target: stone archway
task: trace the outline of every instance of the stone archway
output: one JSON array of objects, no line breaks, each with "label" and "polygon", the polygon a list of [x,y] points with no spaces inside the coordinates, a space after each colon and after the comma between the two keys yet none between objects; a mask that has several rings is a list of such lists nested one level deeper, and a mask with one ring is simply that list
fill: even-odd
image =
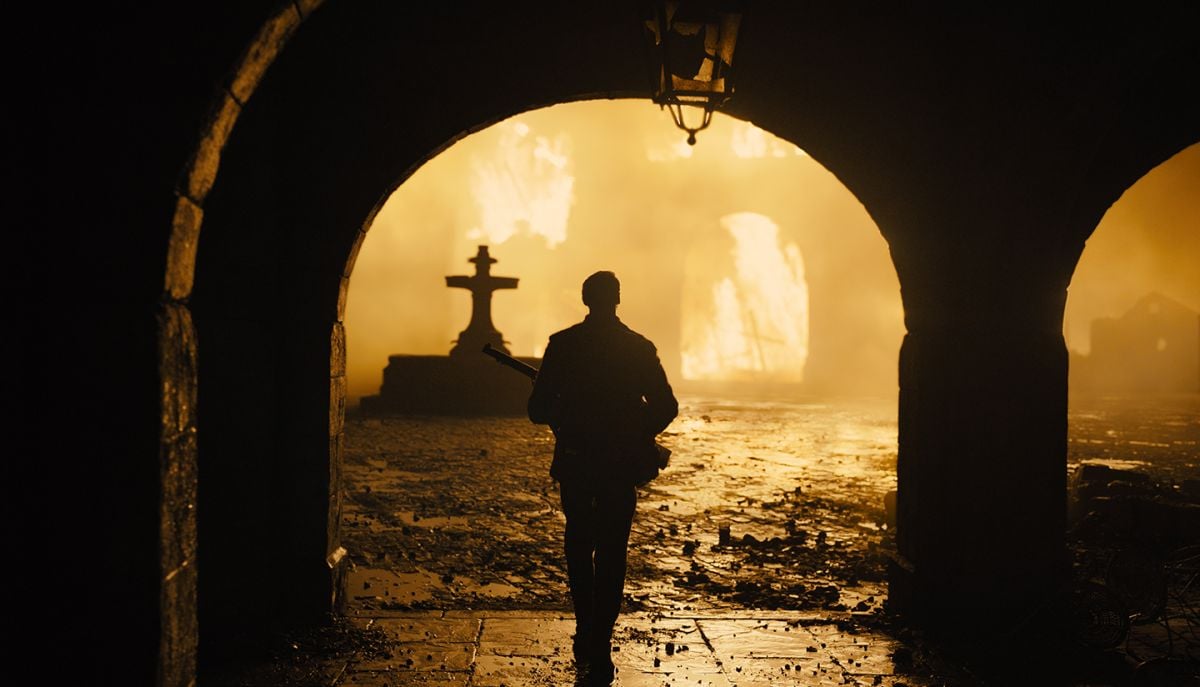
[{"label": "stone archway", "polygon": [[204,203],[216,180],[222,151],[242,111],[275,58],[297,27],[321,5],[322,0],[283,3],[261,26],[216,96],[193,154],[182,173],[176,189],[175,210],[168,241],[166,266],[158,312],[158,370],[161,411],[159,454],[162,496],[159,511],[161,589],[159,607],[161,620],[158,675],[160,685],[194,683],[198,634],[197,611],[197,548],[198,454],[197,438],[198,362],[196,333],[188,303],[194,285],[197,245],[204,214]]},{"label": "stone archway", "polygon": [[[316,4],[288,4],[265,25],[222,94],[178,194],[159,320],[162,582],[160,667],[164,682],[187,682],[196,640],[196,473],[199,469],[201,517],[221,546],[242,536],[240,505],[253,505],[258,537],[223,551],[200,542],[205,571],[200,605],[228,591],[230,606],[309,620],[332,606],[338,554],[330,511],[336,510],[344,354],[340,315],[355,250],[382,188],[471,128],[537,105],[642,90],[635,35],[624,13],[604,6],[535,7],[524,17],[497,8],[468,20],[437,9],[399,16],[400,8],[361,8],[332,2],[297,32]],[[901,357],[901,554],[896,595],[912,599],[908,607],[936,621],[976,610],[954,608],[961,592],[987,583],[998,592],[984,607],[1003,606],[1055,581],[1062,537],[1056,532],[1065,452],[1065,358],[1060,325],[1066,282],[1092,217],[1110,202],[1111,190],[1197,137],[1194,113],[1180,89],[1191,69],[1186,48],[1095,70],[1134,88],[1079,96],[1097,105],[1081,121],[1071,102],[1044,102],[1031,112],[994,96],[980,72],[1031,91],[1041,68],[973,47],[971,35],[939,36],[918,16],[800,18],[787,9],[766,9],[743,61],[747,78],[735,113],[804,146],[861,198],[890,243],[903,288],[909,333]],[[472,81],[499,45],[513,46],[512,67],[492,80]],[[238,585],[247,569],[272,586],[269,603]],[[424,29],[417,51],[393,41],[398,25]],[[931,69],[962,88],[950,98],[928,88]],[[1052,30],[1025,29],[1049,45],[1063,38]],[[1018,508],[1007,506],[1006,489],[1026,488]],[[1045,146],[1014,153],[1013,141],[1033,138]],[[970,54],[973,72],[948,57]],[[976,34],[1001,35],[1004,28],[971,27]],[[912,50],[913,36],[924,38],[931,50]],[[1084,52],[1106,47],[1077,38]],[[997,160],[984,170],[975,162],[984,155]],[[1138,126],[1157,117],[1153,132]],[[843,45],[863,47],[849,57]]]}]

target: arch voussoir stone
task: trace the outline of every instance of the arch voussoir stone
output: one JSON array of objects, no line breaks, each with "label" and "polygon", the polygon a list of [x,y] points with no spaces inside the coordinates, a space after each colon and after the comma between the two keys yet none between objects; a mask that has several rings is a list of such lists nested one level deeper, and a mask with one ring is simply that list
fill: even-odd
[{"label": "arch voussoir stone", "polygon": [[[160,381],[161,430],[160,437],[161,488],[160,513],[161,588],[159,609],[160,627],[157,680],[160,687],[194,685],[199,643],[197,562],[198,534],[197,520],[199,457],[197,392],[199,386],[196,331],[187,302],[192,293],[199,239],[204,218],[203,204],[217,179],[222,153],[242,111],[272,62],[302,21],[320,6],[323,0],[297,0],[283,4],[259,29],[212,105],[195,151],[185,166],[177,188],[176,207],[167,241],[166,266],[158,323],[158,377]],[[340,447],[332,459],[340,460]]]}]

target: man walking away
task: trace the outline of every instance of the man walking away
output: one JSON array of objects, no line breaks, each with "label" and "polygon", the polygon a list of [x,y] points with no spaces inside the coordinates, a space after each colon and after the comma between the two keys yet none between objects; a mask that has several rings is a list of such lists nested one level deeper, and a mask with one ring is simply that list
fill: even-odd
[{"label": "man walking away", "polygon": [[582,297],[590,312],[584,321],[551,336],[527,407],[532,422],[551,425],[557,439],[550,475],[561,484],[561,502],[566,519],[565,546],[569,584],[577,624],[573,647],[577,665],[591,684],[607,685],[612,681],[611,636],[622,603],[628,541],[636,504],[636,486],[656,474],[656,468],[646,471],[647,455],[653,456],[653,438],[670,424],[678,412],[678,405],[652,343],[623,324],[615,313],[620,300],[620,283],[612,272],[600,271],[583,282]]}]

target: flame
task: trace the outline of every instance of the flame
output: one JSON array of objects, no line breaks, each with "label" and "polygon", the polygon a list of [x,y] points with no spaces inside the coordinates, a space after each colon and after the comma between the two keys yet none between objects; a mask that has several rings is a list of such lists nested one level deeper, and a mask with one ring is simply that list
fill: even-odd
[{"label": "flame", "polygon": [[720,381],[750,380],[768,376],[775,381],[802,382],[808,354],[808,291],[801,252],[794,242],[780,247],[778,226],[767,216],[743,211],[722,217],[720,223],[733,243],[732,249],[714,260],[700,255],[689,261],[685,294],[692,288],[710,297],[685,301],[682,316],[681,366],[684,379]]},{"label": "flame", "polygon": [[490,156],[473,158],[470,188],[472,197],[479,211],[479,225],[468,231],[466,237],[471,240],[484,240],[491,244],[501,244],[518,234],[542,237],[549,249],[566,241],[568,220],[574,200],[574,180],[569,137],[563,133],[554,138],[532,135],[531,127],[520,121],[510,120],[496,125],[501,131],[499,141]]}]

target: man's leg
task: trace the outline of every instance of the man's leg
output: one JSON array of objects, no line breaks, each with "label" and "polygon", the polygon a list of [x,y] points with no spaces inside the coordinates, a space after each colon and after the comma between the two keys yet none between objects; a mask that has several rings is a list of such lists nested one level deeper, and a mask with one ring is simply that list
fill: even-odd
[{"label": "man's leg", "polygon": [[593,647],[593,659],[611,667],[611,635],[622,605],[629,534],[636,507],[636,488],[630,485],[605,489],[597,494],[594,525],[595,537],[595,631]]},{"label": "man's leg", "polygon": [[566,521],[564,541],[569,585],[576,619],[576,659],[583,657],[594,633],[595,619],[594,599],[595,579],[592,554],[595,550],[594,497],[591,491],[581,486],[562,483],[560,488],[561,500]]}]

